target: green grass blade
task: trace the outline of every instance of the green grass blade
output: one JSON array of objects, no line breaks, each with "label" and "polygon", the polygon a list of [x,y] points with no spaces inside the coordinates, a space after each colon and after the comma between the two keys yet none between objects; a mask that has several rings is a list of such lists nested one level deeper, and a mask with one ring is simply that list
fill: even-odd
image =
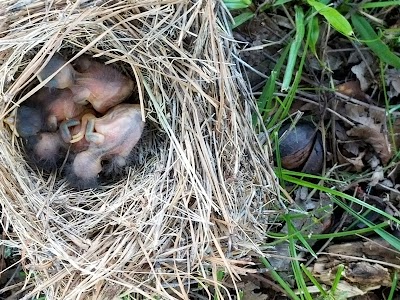
[{"label": "green grass blade", "polygon": [[[272,133],[273,138],[275,147],[275,154],[277,167],[276,167],[275,171],[278,177],[281,176],[282,169],[280,152],[279,147],[279,139],[278,132],[276,131]],[[283,181],[281,185],[284,189],[285,188],[285,184]]]},{"label": "green grass blade", "polygon": [[[292,268],[297,285],[299,290],[304,292],[300,294],[301,298],[311,299],[312,300],[312,298],[309,292],[303,276],[303,275],[298,259],[297,261],[298,254],[297,256],[296,245],[294,239],[288,239],[289,247],[289,252],[291,257],[294,258],[291,262]],[[289,234],[295,234],[296,230],[293,225],[290,219],[290,215],[285,215],[285,219]]]},{"label": "green grass blade", "polygon": [[353,34],[353,30],[350,24],[344,16],[340,14],[337,10],[322,3],[317,1],[311,0],[307,0],[310,6],[311,6],[328,21],[329,24],[337,31],[348,37],[352,35]]},{"label": "green grass blade", "polygon": [[288,296],[289,296],[294,300],[300,300],[300,299],[290,287],[284,279],[276,272],[272,266],[265,257],[260,257],[260,260],[269,271],[270,274],[273,279],[284,289]]},{"label": "green grass blade", "polygon": [[303,11],[301,7],[295,6],[295,16],[296,30],[295,39],[291,45],[288,60],[286,69],[281,89],[282,91],[286,91],[289,89],[297,59],[297,56],[301,46],[305,33],[304,15]]},{"label": "green grass blade", "polygon": [[[273,95],[276,90],[276,79],[281,72],[282,67],[286,59],[291,45],[287,45],[282,52],[267,81],[263,88],[262,93],[257,101],[258,109],[265,123],[268,118],[272,109],[278,105],[277,101],[273,101]],[[253,117],[253,125],[256,125],[258,119]]]},{"label": "green grass blade", "polygon": [[303,235],[298,232],[296,232],[295,235],[298,239],[309,252],[313,257],[317,258],[317,256],[315,252],[313,250],[309,244],[303,236]]},{"label": "green grass blade", "polygon": [[292,1],[294,0],[278,0],[274,2],[273,5],[274,6],[282,5]]},{"label": "green grass blade", "polygon": [[336,273],[335,278],[332,284],[331,291],[333,295],[335,293],[339,283],[342,276],[342,274],[344,269],[344,265],[339,265]]},{"label": "green grass blade", "polygon": [[[331,239],[338,238],[342,238],[348,236],[361,235],[369,233],[388,226],[389,222],[383,222],[369,227],[341,232],[332,233],[320,234],[303,235],[309,240],[323,240],[331,238]],[[267,244],[270,245],[275,245],[290,238],[296,239],[296,235],[290,236],[286,234],[280,233],[268,233],[268,236],[275,239],[282,239],[282,241],[275,241]],[[312,225],[302,228],[302,230],[306,230],[314,224],[310,224]]]},{"label": "green grass blade", "polygon": [[343,198],[350,201],[358,204],[366,208],[376,212],[380,214],[390,220],[396,224],[400,225],[400,220],[377,208],[365,202],[354,197],[339,191],[333,189],[328,187],[322,186],[306,181],[286,175],[283,171],[281,179],[296,184],[314,189],[321,191],[329,195],[334,195],[334,196]]},{"label": "green grass blade", "polygon": [[276,79],[277,71],[276,72],[275,70],[271,71],[270,75],[266,83],[263,88],[262,93],[259,98],[257,103],[260,111],[263,115],[263,119],[265,120],[273,108],[274,106],[273,95],[276,89]]},{"label": "green grass blade", "polygon": [[316,175],[305,173],[295,171],[286,169],[285,168],[282,172],[286,175],[292,176],[296,176],[302,178],[306,178],[322,180],[325,182],[329,182],[341,184],[343,183],[343,181],[338,179],[323,177],[325,176]]},{"label": "green grass blade", "polygon": [[359,34],[364,43],[384,62],[388,64],[397,68],[400,68],[400,57],[393,53],[385,43],[381,40],[368,21],[362,16],[358,14],[352,14],[351,18],[354,28]]},{"label": "green grass blade", "polygon": [[[359,220],[363,223],[369,227],[374,226],[374,224],[344,203],[332,195],[328,195],[336,204],[340,206],[349,213],[355,218]],[[400,240],[396,237],[384,230],[380,229],[375,229],[374,231],[395,248],[400,251]]]},{"label": "green grass blade", "polygon": [[322,286],[312,274],[304,265],[305,264],[301,264],[301,266],[302,270],[314,285],[320,291],[321,295],[325,298],[329,295],[328,294],[324,289]]},{"label": "green grass blade", "polygon": [[252,11],[248,10],[233,18],[234,22],[231,26],[231,29],[233,29],[241,25],[247,21],[253,18],[255,15]]},{"label": "green grass blade", "polygon": [[252,4],[252,1],[250,0],[225,0],[223,1],[226,6],[229,10],[233,10],[247,8]]},{"label": "green grass blade", "polygon": [[316,47],[319,37],[320,31],[318,19],[317,17],[312,17],[308,24],[308,30],[310,33],[310,41],[309,46],[311,51],[314,55],[314,56],[318,57]]},{"label": "green grass blade", "polygon": [[364,9],[375,8],[379,8],[391,6],[397,6],[399,5],[399,1],[398,0],[396,1],[384,1],[376,2],[364,3],[359,6]]},{"label": "green grass blade", "polygon": [[390,292],[388,296],[387,300],[393,300],[397,289],[398,281],[398,273],[396,270],[393,275],[392,284]]}]

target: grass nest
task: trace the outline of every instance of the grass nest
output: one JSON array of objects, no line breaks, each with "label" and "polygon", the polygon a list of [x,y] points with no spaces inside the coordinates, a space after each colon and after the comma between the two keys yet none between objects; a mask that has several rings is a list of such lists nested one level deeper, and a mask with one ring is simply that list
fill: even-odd
[{"label": "grass nest", "polygon": [[22,264],[27,277],[24,299],[40,294],[49,299],[106,299],[132,293],[147,298],[157,295],[167,299],[188,298],[193,288],[201,286],[203,295],[227,293],[218,275],[220,271],[230,278],[233,287],[242,274],[249,272],[253,263],[248,259],[249,253],[258,252],[268,224],[268,210],[275,201],[276,189],[270,165],[269,146],[261,146],[251,126],[254,102],[236,64],[235,45],[229,30],[229,14],[219,1],[192,2],[180,0],[152,1],[4,1],[1,8],[0,60],[1,116],[3,120],[32,94],[44,85],[37,80],[37,70],[51,54],[59,52],[72,61],[84,53],[106,63],[110,63],[137,82],[136,101],[140,103],[147,126],[144,136],[135,149],[133,162],[119,180],[105,183],[96,190],[77,191],[70,187],[61,170],[47,174],[26,161],[21,141],[9,126],[2,122],[0,141],[0,185],[2,213],[13,246],[20,249]]}]

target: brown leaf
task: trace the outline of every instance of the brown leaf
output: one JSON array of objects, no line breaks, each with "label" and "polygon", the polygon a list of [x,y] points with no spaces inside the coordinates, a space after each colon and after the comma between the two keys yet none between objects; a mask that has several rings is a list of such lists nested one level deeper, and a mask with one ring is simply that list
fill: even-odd
[{"label": "brown leaf", "polygon": [[371,126],[359,125],[347,131],[347,135],[359,138],[370,144],[378,154],[383,164],[385,164],[391,159],[392,153],[386,135],[378,130],[377,126]]},{"label": "brown leaf", "polygon": [[359,81],[349,81],[344,83],[337,86],[336,89],[338,92],[345,95],[359,100],[364,101],[368,100],[368,97],[361,89]]},{"label": "brown leaf", "polygon": [[364,166],[362,159],[364,157],[365,153],[366,152],[362,152],[356,157],[352,157],[354,158],[347,157],[342,154],[339,147],[337,147],[338,159],[339,163],[343,164],[346,163],[350,163],[354,168],[356,172],[361,172]]},{"label": "brown leaf", "polygon": [[244,286],[243,293],[244,298],[242,299],[255,300],[265,300],[269,299],[268,295],[267,294],[259,293],[255,293],[254,290],[259,289],[261,288],[255,284],[251,282],[246,282]]},{"label": "brown leaf", "polygon": [[351,282],[365,285],[372,284],[390,286],[391,280],[389,271],[385,268],[378,264],[374,264],[367,262],[360,261],[358,262],[350,263],[346,269],[344,276]]},{"label": "brown leaf", "polygon": [[368,108],[363,107],[363,106],[351,103],[346,103],[344,112],[347,117],[353,121],[361,124],[367,126],[372,126],[378,128],[385,122],[385,114],[371,106]]},{"label": "brown leaf", "polygon": [[367,63],[364,61],[361,62],[361,63],[352,67],[351,70],[356,76],[359,81],[360,87],[362,91],[366,91],[371,83],[371,79],[365,76],[366,75],[368,74],[367,69]]},{"label": "brown leaf", "polygon": [[400,93],[400,70],[394,69],[388,69],[386,72],[386,82],[389,86],[389,90],[387,93],[390,99],[391,98],[398,96]]}]

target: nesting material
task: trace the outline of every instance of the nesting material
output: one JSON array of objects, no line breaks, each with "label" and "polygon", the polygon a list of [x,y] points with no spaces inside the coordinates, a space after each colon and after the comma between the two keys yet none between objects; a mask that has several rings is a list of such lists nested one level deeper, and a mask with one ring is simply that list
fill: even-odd
[{"label": "nesting material", "polygon": [[247,253],[261,253],[257,246],[263,242],[269,221],[267,211],[275,206],[276,189],[271,171],[268,145],[260,145],[251,126],[254,105],[236,63],[235,45],[228,28],[229,17],[219,1],[72,1],[3,1],[0,8],[2,13],[0,37],[1,60],[0,77],[1,101],[1,117],[3,121],[46,83],[36,80],[41,68],[56,51],[72,61],[85,54],[116,67],[133,78],[138,88],[137,97],[140,103],[141,115],[148,127],[132,156],[132,162],[118,182],[111,182],[96,190],[78,191],[71,189],[59,172],[46,173],[26,163],[21,140],[4,121],[0,134],[0,186],[2,210],[7,226],[12,225],[14,234],[10,238],[21,250],[23,268],[27,274],[27,293],[21,291],[21,299],[27,299],[41,293],[48,299],[109,299],[130,293],[150,298],[157,295],[165,299],[196,297],[196,293],[219,294],[220,299],[229,297],[223,283],[217,280],[218,271],[222,270],[231,279],[229,292],[234,290],[241,275],[251,272],[252,263]]}]

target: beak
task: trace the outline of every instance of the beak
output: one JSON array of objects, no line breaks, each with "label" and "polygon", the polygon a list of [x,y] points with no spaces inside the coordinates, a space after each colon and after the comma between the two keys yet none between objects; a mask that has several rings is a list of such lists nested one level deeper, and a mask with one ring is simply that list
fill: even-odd
[{"label": "beak", "polygon": [[9,116],[11,117],[6,117],[8,118],[4,119],[4,123],[8,124],[10,126],[15,126],[15,117],[13,116]]},{"label": "beak", "polygon": [[3,120],[5,124],[9,125],[9,126],[15,136],[19,137],[19,135],[16,129],[15,125],[16,119],[14,115],[12,115],[8,117]]}]

